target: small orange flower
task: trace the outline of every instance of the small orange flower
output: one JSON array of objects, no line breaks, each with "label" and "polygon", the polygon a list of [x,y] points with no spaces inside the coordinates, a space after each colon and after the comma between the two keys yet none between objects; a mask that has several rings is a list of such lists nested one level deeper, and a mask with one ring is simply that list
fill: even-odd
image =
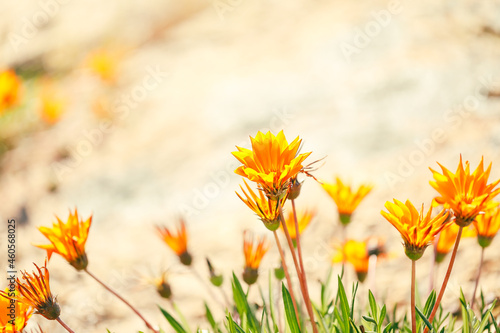
[{"label": "small orange flower", "polygon": [[21,81],[13,70],[6,70],[0,72],[0,114],[2,114],[5,110],[14,106],[19,103],[21,88]]},{"label": "small orange flower", "polygon": [[336,203],[341,223],[345,225],[349,224],[351,215],[361,202],[367,194],[369,194],[373,187],[372,185],[364,184],[360,186],[357,190],[352,189],[351,186],[344,184],[338,176],[336,179],[336,183],[322,183],[323,188],[334,201]]},{"label": "small orange flower", "polygon": [[498,208],[486,212],[486,214],[482,214],[477,216],[473,223],[474,226],[477,231],[478,241],[479,245],[484,248],[489,246],[500,228],[500,209]]},{"label": "small orange flower", "polygon": [[246,200],[236,192],[237,196],[253,211],[257,214],[267,228],[272,231],[278,229],[280,222],[280,205],[282,208],[286,201],[287,197],[282,197],[279,202],[271,199],[265,196],[262,190],[259,190],[259,195],[256,194],[244,180],[248,193],[243,188],[240,184],[241,189],[246,198]]},{"label": "small orange flower", "polygon": [[87,67],[99,77],[103,81],[107,83],[113,84],[116,80],[118,75],[118,69],[121,57],[122,57],[121,52],[116,51],[109,49],[102,48],[94,51],[87,56],[86,63]]},{"label": "small orange flower", "polygon": [[[435,261],[438,263],[442,262],[447,254],[450,252],[455,243],[457,235],[459,230],[459,226],[454,223],[449,223],[439,234],[435,241],[436,246],[435,249]],[[471,226],[464,228],[461,237],[464,238],[475,237],[476,233],[471,224]]]},{"label": "small orange flower", "polygon": [[[299,231],[299,235],[303,234],[302,233],[307,227],[316,214],[316,210],[305,210],[297,213],[297,219]],[[295,227],[295,223],[293,211],[290,211],[287,218],[285,220],[290,236],[295,246],[296,246],[296,239],[297,237]],[[280,229],[283,230],[283,227],[280,223]]]},{"label": "small orange flower", "polygon": [[175,253],[179,258],[182,264],[187,266],[191,265],[192,261],[192,257],[188,251],[187,247],[188,237],[185,222],[183,218],[180,218],[179,221],[180,226],[178,227],[176,232],[172,231],[167,228],[163,226],[156,226],[156,230],[161,238]]},{"label": "small orange flower", "polygon": [[269,249],[270,248],[270,244],[268,240],[265,236],[256,238],[254,243],[254,237],[252,233],[248,231],[244,231],[244,244],[243,248],[245,259],[245,266],[243,276],[245,282],[250,285],[256,282],[258,277],[258,270],[262,259]]},{"label": "small orange flower", "polygon": [[483,158],[474,172],[470,175],[470,165],[467,160],[464,168],[461,155],[460,160],[456,173],[454,174],[438,163],[442,170],[443,175],[432,169],[434,181],[429,181],[431,185],[441,196],[435,198],[438,203],[443,204],[447,204],[453,211],[455,218],[455,223],[463,227],[468,226],[475,219],[478,214],[493,208],[498,204],[491,201],[500,191],[500,188],[495,189],[500,180],[487,185],[492,163],[484,172],[483,162]]},{"label": "small orange flower", "polygon": [[50,290],[49,279],[49,272],[46,266],[48,261],[45,261],[45,265],[41,268],[34,264],[37,269],[37,273],[34,270],[32,274],[21,271],[23,282],[18,278],[16,280],[16,295],[13,296],[3,291],[0,291],[0,296],[10,299],[14,299],[18,302],[23,304],[36,310],[35,314],[39,314],[50,320],[54,320],[58,318],[60,314],[60,308],[55,297],[52,294]]},{"label": "small orange flower", "polygon": [[339,263],[348,262],[353,265],[358,277],[358,281],[362,282],[365,280],[368,272],[369,264],[369,258],[368,245],[366,241],[347,240],[342,246],[337,248],[337,251],[332,260],[334,264],[335,263]]},{"label": "small orange flower", "polygon": [[85,270],[88,264],[88,260],[85,250],[85,246],[92,221],[92,215],[85,221],[79,218],[76,207],[74,213],[70,211],[68,219],[66,223],[62,222],[56,215],[57,222],[53,224],[52,228],[44,227],[39,227],[39,231],[52,243],[45,245],[35,245],[35,246],[46,250],[49,259],[49,261],[53,253],[58,253],[71,265],[79,271],[81,270]]},{"label": "small orange flower", "polygon": [[298,137],[292,142],[289,145],[282,130],[276,136],[269,132],[265,134],[259,131],[255,138],[250,137],[253,150],[237,147],[238,151],[232,153],[243,165],[236,169],[235,173],[259,184],[264,190],[267,196],[275,200],[282,197],[287,193],[289,184],[291,178],[296,176],[303,169],[302,162],[312,153],[297,154],[302,141]]},{"label": "small orange flower", "polygon": [[423,254],[427,246],[432,243],[435,237],[450,221],[446,222],[448,214],[444,209],[435,217],[431,219],[432,206],[424,216],[424,208],[423,204],[420,213],[417,210],[408,199],[404,205],[401,201],[394,199],[394,203],[387,201],[384,207],[390,212],[381,211],[381,213],[400,233],[404,241],[405,253],[413,261],[418,260]]},{"label": "small orange flower", "polygon": [[[15,289],[15,284],[14,285],[13,290],[7,288],[4,293],[0,294],[0,332],[5,333],[10,333],[21,332],[26,325],[29,319],[33,313],[33,308],[23,303],[17,302],[15,299],[16,290]],[[5,294],[9,296],[13,296],[13,298],[9,298],[5,296]]]},{"label": "small orange flower", "polygon": [[57,123],[60,119],[63,113],[66,104],[66,100],[56,88],[51,80],[47,79],[42,82],[40,98],[41,102],[40,113],[42,120],[51,125]]}]

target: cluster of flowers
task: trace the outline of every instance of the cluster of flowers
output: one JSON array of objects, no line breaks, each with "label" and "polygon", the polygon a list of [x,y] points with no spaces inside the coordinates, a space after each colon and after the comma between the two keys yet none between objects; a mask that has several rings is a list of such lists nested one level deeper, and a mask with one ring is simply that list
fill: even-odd
[{"label": "cluster of flowers", "polygon": [[[406,256],[412,261],[411,296],[412,332],[416,333],[415,304],[415,264],[429,245],[434,243],[436,263],[442,262],[445,255],[453,249],[447,272],[428,322],[432,322],[444,293],[455,259],[461,237],[475,235],[483,250],[490,245],[500,226],[500,213],[499,204],[493,200],[500,190],[497,186],[500,180],[488,184],[491,165],[485,170],[481,161],[475,171],[471,173],[469,163],[463,164],[461,157],[455,174],[441,165],[442,173],[432,170],[434,180],[429,183],[439,193],[428,210],[424,211],[424,204],[419,211],[408,199],[405,203],[399,200],[387,201],[381,213],[401,234]],[[304,269],[301,242],[301,235],[316,213],[314,210],[306,210],[298,214],[294,203],[300,194],[302,182],[297,179],[300,173],[311,177],[312,163],[308,165],[303,164],[310,153],[298,153],[302,141],[298,138],[288,144],[283,132],[276,134],[258,132],[255,138],[251,138],[252,149],[239,148],[233,155],[243,164],[234,171],[245,179],[238,196],[258,217],[273,235],[280,255],[283,271],[296,314],[298,314],[297,301],[285,257],[285,250],[277,234],[279,227],[283,231],[293,263],[304,305],[310,320],[309,325],[315,333],[318,329],[309,294],[306,273]],[[69,331],[73,332],[60,318],[61,310],[49,287],[49,272],[46,263],[41,268],[35,264],[36,271],[31,274],[24,271],[21,279],[17,279],[15,294],[0,290],[0,324],[3,332],[20,332],[33,314],[39,314],[50,320],[56,320]],[[89,271],[85,245],[93,217],[82,220],[75,209],[66,222],[57,219],[52,228],[40,227],[41,232],[51,243],[36,246],[47,251],[48,260],[54,252],[60,255],[75,269],[86,273],[131,308],[152,332],[159,332],[134,307]],[[378,239],[373,247],[368,241],[345,240],[332,261],[352,264],[360,281],[364,281],[368,272],[370,257],[384,255],[383,244]],[[372,189],[372,185],[363,185],[354,190],[337,178],[336,184],[321,183],[322,187],[336,203],[340,222],[345,229],[350,223],[353,213],[363,199]],[[243,248],[245,263],[242,279],[250,286],[258,280],[260,263],[270,247],[270,241],[265,237],[256,237],[248,231],[244,231]],[[185,221],[181,219],[177,231],[161,226],[156,227],[158,235],[175,253],[182,264],[193,269],[193,258],[188,249],[188,238]],[[172,291],[164,275],[155,282],[158,293],[163,297],[170,298]],[[207,258],[211,283],[217,287],[222,285],[222,276],[217,274]],[[5,307],[12,301],[17,302],[17,314],[14,322],[9,322]],[[292,205],[287,219],[282,212],[288,200]],[[432,213],[433,207],[443,206],[437,214]],[[230,305],[228,298],[221,288],[226,304]],[[471,303],[473,307],[476,291],[474,290]],[[247,180],[255,185],[255,191]],[[476,286],[479,279],[478,272]]]},{"label": "cluster of flowers", "polygon": [[[60,121],[66,110],[68,104],[67,95],[64,91],[57,75],[44,74],[41,78],[36,78],[33,90],[29,79],[20,75],[13,69],[0,69],[0,116],[8,114],[25,105],[32,109],[36,109],[41,120],[47,124],[52,125]],[[84,62],[84,68],[95,76],[102,82],[109,86],[116,83],[118,75],[118,66],[120,57],[116,51],[102,48],[91,52],[86,58]],[[94,104],[94,111],[97,113],[103,113],[103,99],[99,98]],[[35,107],[31,101],[27,104],[25,100],[32,99],[35,95]]]}]

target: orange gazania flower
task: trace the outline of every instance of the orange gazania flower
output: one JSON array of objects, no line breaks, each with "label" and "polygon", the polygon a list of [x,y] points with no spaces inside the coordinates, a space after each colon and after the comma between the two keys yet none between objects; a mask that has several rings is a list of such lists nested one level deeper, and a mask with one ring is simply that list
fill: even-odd
[{"label": "orange gazania flower", "polygon": [[[23,303],[17,302],[15,299],[16,290],[7,288],[4,293],[0,294],[0,332],[5,333],[12,333],[21,332],[26,325],[29,319],[33,313],[33,308],[30,306]],[[4,296],[5,294],[8,295],[14,296],[14,298],[9,298]]]},{"label": "orange gazania flower", "polygon": [[364,281],[367,275],[369,266],[369,255],[367,241],[347,240],[342,246],[337,248],[337,251],[332,260],[334,264],[335,263],[339,263],[348,262],[353,265],[357,275],[360,282]]},{"label": "orange gazania flower", "polygon": [[[447,254],[450,252],[455,243],[457,235],[459,231],[459,226],[454,223],[449,223],[439,234],[435,241],[435,261],[438,263],[442,262]],[[463,229],[462,236],[460,237],[465,238],[474,237],[476,234],[475,230],[470,226]]]},{"label": "orange gazania flower", "polygon": [[48,261],[45,261],[45,265],[41,268],[35,264],[37,271],[31,274],[26,272],[21,271],[23,282],[18,278],[16,280],[16,295],[12,296],[4,291],[0,291],[0,296],[10,299],[15,299],[18,303],[21,303],[36,310],[35,314],[39,314],[50,320],[54,320],[58,318],[60,314],[60,308],[55,297],[51,293],[49,282],[49,272],[46,266]]},{"label": "orange gazania flower", "polygon": [[366,184],[361,185],[357,190],[352,189],[351,186],[344,184],[338,176],[336,179],[336,183],[322,183],[322,187],[334,201],[337,207],[341,223],[345,225],[349,223],[351,215],[361,202],[368,193],[372,190],[373,186]]},{"label": "orange gazania flower", "polygon": [[280,222],[280,205],[282,208],[286,201],[287,197],[282,197],[279,202],[271,199],[265,196],[262,190],[259,191],[259,195],[256,194],[244,180],[247,190],[247,192],[240,184],[240,187],[246,199],[236,192],[237,196],[253,211],[257,214],[264,224],[269,230],[274,231],[279,228]]},{"label": "orange gazania flower", "polygon": [[298,137],[292,142],[289,145],[282,130],[276,136],[269,132],[265,134],[259,131],[255,138],[250,137],[253,150],[237,147],[238,151],[232,153],[243,165],[236,169],[235,173],[259,184],[264,190],[267,196],[275,200],[285,195],[288,190],[289,183],[291,178],[296,176],[303,169],[302,162],[312,153],[297,154],[302,141]]},{"label": "orange gazania flower", "polygon": [[489,246],[500,228],[500,209],[497,208],[492,210],[488,211],[484,214],[478,215],[474,221],[473,224],[477,232],[478,240],[479,245],[484,248]]},{"label": "orange gazania flower", "polygon": [[444,210],[431,219],[432,206],[424,216],[424,208],[423,204],[420,213],[417,210],[408,199],[404,205],[401,201],[394,199],[394,203],[387,201],[384,207],[390,212],[381,211],[381,213],[400,233],[404,241],[405,253],[412,260],[418,260],[423,254],[427,246],[432,243],[435,237],[451,221],[447,221],[448,213]]},{"label": "orange gazania flower", "polygon": [[453,211],[455,218],[455,223],[463,227],[468,226],[475,219],[478,214],[493,208],[498,204],[491,201],[500,191],[500,189],[495,189],[500,180],[487,184],[491,168],[491,163],[486,171],[484,171],[483,164],[483,158],[474,172],[470,175],[470,163],[466,161],[466,165],[464,170],[461,155],[460,160],[457,170],[455,174],[450,171],[438,163],[442,170],[443,174],[441,174],[436,171],[430,169],[433,173],[434,181],[430,181],[431,186],[438,191],[441,196],[434,198],[439,204],[447,204]]},{"label": "orange gazania flower", "polygon": [[191,265],[192,261],[192,257],[188,251],[187,247],[188,237],[185,222],[183,218],[180,218],[179,221],[180,226],[177,228],[176,232],[172,231],[167,228],[163,226],[156,226],[156,230],[161,238],[168,246],[179,258],[182,264],[187,266]]},{"label": "orange gazania flower", "polygon": [[[305,210],[297,213],[297,219],[299,231],[299,235],[303,234],[302,233],[307,227],[316,214],[316,210]],[[290,211],[285,221],[291,238],[296,247],[296,240],[297,236],[296,234],[294,216],[293,211]],[[280,229],[283,230],[283,227],[280,223]]]},{"label": "orange gazania flower", "polygon": [[254,243],[254,237],[252,233],[248,231],[244,231],[244,243],[243,248],[245,259],[245,266],[243,276],[245,282],[250,285],[256,282],[258,277],[258,269],[260,265],[262,259],[269,249],[270,248],[270,244],[268,240],[265,236],[261,237],[257,237]]},{"label": "orange gazania flower", "polygon": [[7,109],[11,107],[16,105],[19,101],[20,94],[21,88],[21,81],[18,77],[13,70],[6,70],[0,72],[0,115]]},{"label": "orange gazania flower", "polygon": [[92,221],[92,215],[84,221],[80,219],[76,207],[74,213],[70,211],[68,219],[66,223],[62,222],[56,215],[57,222],[53,223],[52,228],[44,227],[39,227],[40,232],[51,242],[51,244],[43,245],[35,245],[35,246],[46,250],[48,258],[50,259],[53,253],[58,253],[65,259],[75,268],[78,270],[85,270],[88,264],[88,260],[85,250],[85,246]]},{"label": "orange gazania flower", "polygon": [[51,125],[57,123],[61,117],[64,111],[64,108],[66,104],[66,100],[56,88],[51,80],[47,79],[42,82],[40,98],[41,104],[40,109],[40,113],[42,120]]}]

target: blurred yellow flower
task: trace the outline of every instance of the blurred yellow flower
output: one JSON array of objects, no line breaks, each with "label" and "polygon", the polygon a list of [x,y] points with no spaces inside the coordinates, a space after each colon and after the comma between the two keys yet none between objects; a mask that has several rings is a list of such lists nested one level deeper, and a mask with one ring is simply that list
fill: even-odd
[{"label": "blurred yellow flower", "polygon": [[[435,248],[435,261],[438,263],[442,262],[447,254],[450,252],[455,243],[457,235],[459,230],[459,226],[454,223],[448,223],[446,227],[442,229],[438,236],[435,240],[436,247]],[[464,238],[475,237],[476,233],[471,224],[469,227],[464,228],[461,237]]]},{"label": "blurred yellow flower", "polygon": [[[307,227],[316,214],[316,210],[306,210],[297,212],[297,218],[299,233],[300,236]],[[296,240],[297,236],[296,234],[294,216],[293,211],[290,211],[285,221],[291,238],[295,247],[296,245]],[[283,232],[283,226],[281,223],[280,228]]]},{"label": "blurred yellow flower", "polygon": [[[21,332],[26,325],[29,319],[33,313],[33,308],[30,306],[16,301],[15,297],[16,290],[11,290],[7,287],[4,293],[0,294],[0,332],[5,333],[10,333]],[[9,298],[4,295],[10,295],[14,296],[14,298]]]},{"label": "blurred yellow flower", "polygon": [[500,189],[495,189],[500,180],[487,184],[491,168],[491,163],[486,171],[484,171],[483,164],[483,158],[474,172],[470,175],[470,165],[467,160],[464,168],[461,155],[460,160],[456,173],[454,174],[438,163],[442,170],[443,175],[432,169],[434,181],[430,181],[431,186],[442,196],[434,198],[439,204],[447,204],[454,213],[455,221],[458,225],[464,227],[469,225],[476,217],[480,213],[491,209],[499,204],[491,201],[500,191]]},{"label": "blurred yellow flower", "polygon": [[361,283],[365,280],[368,272],[369,264],[369,257],[368,246],[367,241],[348,240],[341,246],[337,247],[337,251],[332,260],[334,264],[335,263],[342,263],[347,262],[351,264],[354,268],[357,274],[358,279]]},{"label": "blurred yellow flower", "polygon": [[17,294],[13,297],[4,291],[0,291],[0,295],[9,299],[14,299],[23,304],[36,310],[35,314],[39,314],[50,320],[54,320],[58,318],[60,314],[60,308],[55,297],[51,293],[49,282],[49,272],[46,266],[48,261],[45,261],[45,265],[40,268],[35,264],[34,264],[37,269],[37,273],[34,270],[32,274],[21,271],[23,282],[18,278],[16,280],[16,290]]},{"label": "blurred yellow flower", "polygon": [[478,215],[474,221],[473,224],[477,232],[478,242],[480,246],[484,248],[489,246],[500,228],[500,208],[495,208],[495,209],[488,211],[484,214]]},{"label": "blurred yellow flower", "polygon": [[256,237],[254,242],[254,235],[249,231],[244,231],[244,243],[243,248],[245,259],[245,265],[244,269],[243,278],[246,283],[250,285],[256,282],[258,278],[258,270],[262,259],[269,249],[270,248],[270,244],[268,240],[265,236],[260,237]]},{"label": "blurred yellow flower", "polygon": [[13,70],[5,70],[0,72],[0,114],[2,114],[5,110],[14,106],[18,104],[20,98],[21,90],[21,81]]},{"label": "blurred yellow flower", "polygon": [[78,214],[76,207],[73,214],[70,211],[66,224],[56,216],[57,222],[53,224],[52,228],[44,227],[39,227],[39,231],[52,243],[45,245],[35,245],[35,246],[46,250],[49,260],[53,253],[58,253],[76,269],[80,271],[86,269],[88,262],[87,256],[85,250],[85,246],[92,221],[92,215],[84,221],[78,216]]},{"label": "blurred yellow flower", "polygon": [[372,190],[373,186],[366,184],[361,185],[358,189],[355,190],[351,188],[351,186],[344,184],[338,176],[336,179],[336,183],[322,183],[323,188],[334,201],[337,207],[341,223],[345,225],[349,223],[351,215],[361,202],[368,193]]},{"label": "blurred yellow flower", "polygon": [[394,199],[394,203],[387,201],[384,207],[390,212],[381,211],[381,213],[400,233],[404,241],[405,253],[413,261],[418,260],[423,254],[427,246],[432,243],[435,237],[450,221],[447,222],[448,214],[444,209],[433,218],[431,218],[432,206],[424,216],[424,208],[423,204],[420,213],[417,210],[408,199],[404,205],[401,201]]},{"label": "blurred yellow flower", "polygon": [[280,222],[280,211],[279,206],[283,207],[285,203],[287,198],[286,196],[280,199],[280,202],[271,199],[265,196],[262,190],[259,190],[259,195],[256,194],[244,180],[245,186],[246,184],[247,192],[240,184],[240,187],[246,199],[236,192],[237,196],[253,211],[257,214],[266,227],[267,228],[272,231],[278,229]]},{"label": "blurred yellow flower", "polygon": [[187,231],[185,222],[183,218],[179,218],[179,226],[176,231],[172,231],[167,228],[163,226],[156,226],[156,229],[160,237],[174,253],[178,256],[181,263],[187,266],[191,265],[192,261],[192,257],[188,251],[187,247],[188,239]]},{"label": "blurred yellow flower", "polygon": [[302,163],[311,153],[298,154],[302,140],[298,137],[292,142],[289,145],[282,130],[276,136],[269,132],[265,134],[259,131],[255,138],[250,137],[253,150],[237,147],[238,151],[232,153],[243,165],[236,169],[235,173],[259,184],[264,190],[267,196],[274,200],[281,198],[286,195],[291,178],[296,176],[303,168]]},{"label": "blurred yellow flower", "polygon": [[94,51],[89,54],[86,59],[86,63],[87,67],[103,81],[107,83],[112,84],[116,82],[118,74],[118,69],[121,57],[122,57],[121,52],[114,50],[103,48]]},{"label": "blurred yellow flower", "polygon": [[47,79],[42,82],[41,87],[40,99],[41,103],[40,109],[40,113],[42,120],[51,125],[57,123],[60,119],[64,111],[66,104],[66,100],[56,88],[51,80]]}]

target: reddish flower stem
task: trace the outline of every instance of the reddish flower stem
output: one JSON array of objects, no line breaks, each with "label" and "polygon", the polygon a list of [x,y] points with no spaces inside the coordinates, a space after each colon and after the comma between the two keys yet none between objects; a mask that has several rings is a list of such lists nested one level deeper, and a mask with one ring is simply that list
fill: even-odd
[{"label": "reddish flower stem", "polygon": [[60,317],[59,316],[56,320],[60,325],[64,327],[67,331],[71,333],[75,333],[68,325],[64,323]]},{"label": "reddish flower stem", "polygon": [[299,281],[300,286],[304,301],[306,304],[306,308],[308,312],[313,330],[314,333],[318,333],[316,325],[315,326],[314,316],[308,295],[307,285],[304,284],[303,273],[302,269],[299,266],[292,240],[289,233],[287,225],[284,218],[282,208],[280,203],[278,209],[279,209],[280,217],[283,228],[292,256]]},{"label": "reddish flower stem", "polygon": [[484,259],[484,255],[485,249],[484,247],[481,247],[481,251],[480,262],[476,278],[475,285],[472,296],[471,303],[471,308],[472,310],[475,302],[476,294],[480,277],[483,263]]},{"label": "reddish flower stem", "polygon": [[415,300],[415,296],[416,290],[415,281],[416,261],[411,259],[412,263],[411,284],[411,311],[412,329],[412,333],[416,333],[416,317]]},{"label": "reddish flower stem", "polygon": [[307,310],[310,318],[314,333],[318,333],[315,322],[311,303],[307,284],[307,280],[303,262],[301,244],[300,239],[300,235],[297,216],[295,204],[295,200],[293,199],[291,200],[294,219],[296,239],[297,249],[302,277],[303,291],[305,292],[304,297],[304,302],[305,300]]},{"label": "reddish flower stem", "polygon": [[84,271],[91,277],[104,287],[107,290],[118,298],[124,303],[138,316],[142,319],[147,327],[151,330],[156,333],[160,333],[155,329],[154,329],[152,325],[148,322],[138,310],[122,297],[115,291],[109,287],[107,285],[86,269]]},{"label": "reddish flower stem", "polygon": [[[293,304],[296,316],[299,318],[299,314],[296,303],[295,296],[293,290],[293,285],[292,285],[289,273],[285,259],[283,250],[282,248],[278,237],[276,231],[273,231],[273,232],[277,246],[279,251],[285,274],[289,291]],[[300,323],[299,321],[299,325],[300,327]]]},{"label": "reddish flower stem", "polygon": [[[438,309],[448,282],[453,266],[461,238],[463,228],[461,225],[459,228],[452,254],[448,268],[445,277],[435,304],[432,311],[430,316],[428,319],[431,324],[435,316]],[[423,333],[427,333],[429,329],[426,327]]]}]

